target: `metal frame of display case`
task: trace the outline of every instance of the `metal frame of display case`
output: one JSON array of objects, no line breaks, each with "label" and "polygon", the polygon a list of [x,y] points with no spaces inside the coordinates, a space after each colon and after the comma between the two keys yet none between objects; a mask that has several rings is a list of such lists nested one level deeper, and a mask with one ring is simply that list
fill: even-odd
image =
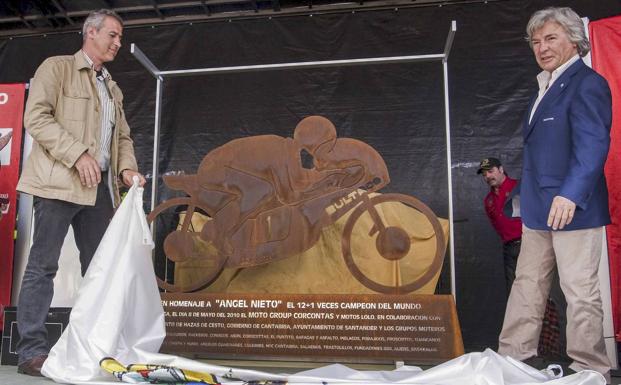
[{"label": "metal frame of display case", "polygon": [[443,52],[438,54],[416,55],[370,58],[300,62],[254,65],[188,69],[162,71],[158,69],[144,53],[132,42],[131,47],[131,54],[156,78],[156,92],[153,157],[151,200],[151,211],[157,204],[157,198],[159,159],[159,144],[163,90],[164,78],[173,77],[223,74],[293,69],[304,69],[363,65],[441,61],[443,66],[443,77],[446,142],[446,167],[448,179],[449,227],[449,241],[451,284],[451,293],[456,300],[455,273],[454,240],[452,182],[452,166],[448,79],[448,60],[457,28],[453,19],[446,39]]}]

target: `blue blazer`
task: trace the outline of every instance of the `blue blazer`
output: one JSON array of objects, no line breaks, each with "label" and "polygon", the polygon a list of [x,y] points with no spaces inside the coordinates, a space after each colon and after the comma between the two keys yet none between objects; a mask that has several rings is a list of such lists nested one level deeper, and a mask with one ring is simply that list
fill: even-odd
[{"label": "blue blazer", "polygon": [[573,221],[562,230],[575,230],[602,226],[610,223],[607,186],[603,171],[609,148],[612,113],[610,89],[605,79],[584,64],[582,60],[578,60],[565,70],[546,93],[537,108],[530,123],[529,118],[536,96],[532,99],[523,124],[524,149],[521,188],[521,212],[523,223],[529,228],[539,230],[552,230],[547,225],[547,219],[553,198],[558,194],[576,203],[577,207]]}]

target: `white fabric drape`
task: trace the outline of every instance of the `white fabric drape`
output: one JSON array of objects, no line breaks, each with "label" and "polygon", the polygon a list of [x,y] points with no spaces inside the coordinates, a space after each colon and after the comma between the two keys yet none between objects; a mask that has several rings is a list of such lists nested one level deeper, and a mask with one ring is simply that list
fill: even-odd
[{"label": "white fabric drape", "polygon": [[157,352],[165,336],[164,315],[151,259],[152,239],[142,206],[142,189],[134,184],[115,214],[96,252],[80,287],[70,318],[70,322],[59,340],[52,349],[42,369],[44,375],[57,381],[66,383],[111,378],[99,368],[99,361],[105,356],[113,356],[123,362],[141,360],[146,352]]}]

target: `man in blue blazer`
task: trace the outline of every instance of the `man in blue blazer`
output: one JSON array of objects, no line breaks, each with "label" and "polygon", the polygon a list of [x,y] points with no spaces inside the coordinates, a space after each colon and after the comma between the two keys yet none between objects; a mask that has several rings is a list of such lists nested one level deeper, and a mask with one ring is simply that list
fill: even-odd
[{"label": "man in blue blazer", "polygon": [[540,90],[531,102],[523,124],[524,149],[521,185],[521,212],[523,224],[522,247],[499,341],[499,353],[527,362],[535,362],[542,319],[555,265],[558,269],[561,287],[567,301],[567,354],[573,360],[568,371],[591,369],[603,374],[610,384],[610,362],[606,354],[603,336],[603,313],[599,287],[598,270],[604,234],[604,226],[610,223],[604,166],[609,149],[611,118],[611,94],[606,81],[582,62],[581,58],[591,50],[581,20],[571,8],[548,8],[534,13],[527,26],[528,39],[537,62],[543,71],[537,77]]}]

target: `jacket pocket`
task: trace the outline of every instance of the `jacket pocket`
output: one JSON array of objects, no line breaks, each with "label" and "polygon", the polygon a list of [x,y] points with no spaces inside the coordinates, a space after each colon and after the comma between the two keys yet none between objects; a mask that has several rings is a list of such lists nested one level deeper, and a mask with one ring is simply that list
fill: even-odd
[{"label": "jacket pocket", "polygon": [[57,191],[63,191],[75,193],[75,186],[80,186],[81,182],[80,181],[78,172],[73,168],[67,168],[61,161],[54,160],[51,167],[48,179],[47,186]]},{"label": "jacket pocket", "polygon": [[538,175],[537,178],[537,182],[538,180],[539,187],[544,188],[559,187],[562,185],[563,181],[564,178],[560,176],[544,175]]},{"label": "jacket pocket", "polygon": [[70,90],[64,89],[62,98],[63,104],[63,112],[62,114],[65,120],[85,121],[87,116],[88,106],[91,97],[87,94],[79,92],[75,90]]}]

